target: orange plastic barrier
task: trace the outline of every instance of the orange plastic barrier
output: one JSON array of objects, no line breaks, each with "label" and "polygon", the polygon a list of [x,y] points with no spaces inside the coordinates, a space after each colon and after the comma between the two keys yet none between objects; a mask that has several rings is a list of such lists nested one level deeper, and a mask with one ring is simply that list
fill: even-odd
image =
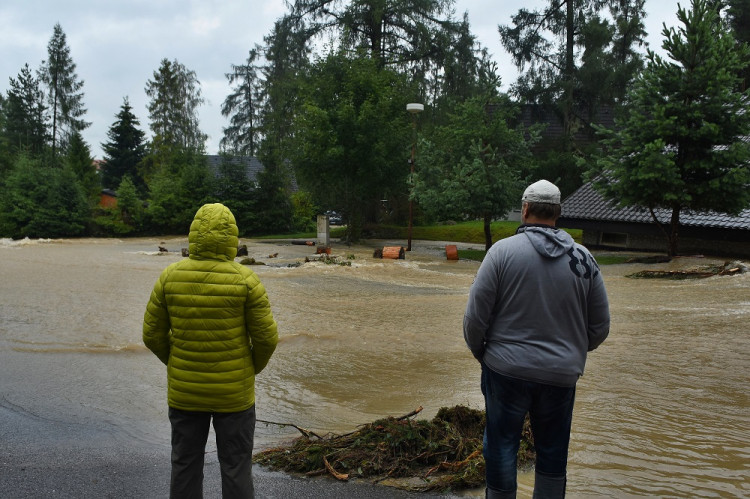
[{"label": "orange plastic barrier", "polygon": [[456,245],[446,245],[445,249],[447,260],[459,260],[458,252],[457,247]]},{"label": "orange plastic barrier", "polygon": [[382,251],[382,258],[397,259],[405,259],[405,251],[403,247],[398,246],[396,247],[384,247]]}]

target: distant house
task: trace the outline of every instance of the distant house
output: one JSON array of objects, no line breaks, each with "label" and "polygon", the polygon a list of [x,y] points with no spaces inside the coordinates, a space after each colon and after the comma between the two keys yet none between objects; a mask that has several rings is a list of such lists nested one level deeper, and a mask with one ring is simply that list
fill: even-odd
[{"label": "distant house", "polygon": [[99,159],[94,159],[93,158],[92,163],[97,173],[101,173],[102,168],[103,170],[104,164],[107,163],[103,160]]},{"label": "distant house", "polygon": [[[221,177],[220,168],[222,162],[229,162],[235,165],[243,165],[247,180],[257,186],[258,180],[258,176],[265,168],[263,164],[256,157],[240,156],[206,155],[207,164],[210,170],[217,178]],[[292,191],[297,191],[296,178],[292,174],[291,183],[291,187]]]},{"label": "distant house", "polygon": [[228,162],[234,165],[243,165],[247,180],[257,184],[258,174],[264,170],[264,166],[256,157],[238,156],[206,155],[206,160],[209,168],[216,177],[220,177],[220,167],[223,162]]},{"label": "distant house", "polygon": [[[564,138],[564,130],[561,116],[552,107],[540,105],[527,104],[522,106],[518,121],[526,128],[539,124],[545,125],[540,135],[540,140],[531,150],[536,153],[549,151],[552,144],[558,143]],[[593,131],[592,124],[600,125],[606,128],[614,128],[614,112],[612,106],[601,106],[593,116],[584,109],[575,110],[574,117],[578,124],[573,133],[573,141],[580,146],[597,143]]]},{"label": "distant house", "polygon": [[115,191],[111,189],[102,189],[100,193],[100,197],[99,206],[103,208],[115,208],[117,205],[117,195]]},{"label": "distant house", "polygon": [[[265,167],[256,157],[228,156],[216,155],[206,155],[205,157],[209,169],[215,177],[219,178],[222,176],[220,167],[222,163],[227,161],[237,165],[242,165],[247,179],[250,183],[257,187],[259,173],[263,171]],[[117,206],[117,192],[111,189],[102,189],[100,197],[99,205],[104,208],[112,208]],[[297,184],[293,175],[290,183],[293,191],[297,191]]]},{"label": "distant house", "polygon": [[[590,247],[610,248],[664,252],[666,248],[666,237],[654,222],[648,209],[637,207],[619,208],[594,189],[591,183],[587,183],[564,200],[562,204],[562,214],[558,222],[559,227],[583,230],[583,244]],[[679,251],[683,254],[708,254],[720,256],[750,257],[750,209],[746,209],[737,216],[731,216],[715,212],[697,213],[685,210],[681,212],[679,234]],[[659,208],[655,213],[660,222],[669,226],[671,211]]]}]

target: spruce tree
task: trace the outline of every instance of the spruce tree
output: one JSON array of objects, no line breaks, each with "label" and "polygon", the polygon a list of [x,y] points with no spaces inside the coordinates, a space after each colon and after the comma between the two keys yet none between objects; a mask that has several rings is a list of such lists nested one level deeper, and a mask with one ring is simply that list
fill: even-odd
[{"label": "spruce tree", "polygon": [[91,154],[90,148],[84,140],[79,132],[75,132],[71,137],[65,160],[67,165],[73,172],[82,188],[84,193],[92,206],[97,203],[101,188],[100,181]]},{"label": "spruce tree", "polygon": [[111,189],[117,189],[124,177],[129,176],[136,187],[141,193],[145,192],[145,183],[139,172],[139,166],[146,155],[145,132],[139,129],[140,122],[133,113],[127,97],[125,97],[114,122],[107,133],[109,141],[102,144],[104,155],[104,163],[101,173],[101,182],[103,187]]},{"label": "spruce tree", "polygon": [[200,83],[194,71],[188,69],[176,60],[172,61],[163,58],[159,67],[153,74],[153,80],[148,81],[145,88],[146,95],[150,98],[148,105],[150,127],[154,135],[154,143],[169,148],[176,148],[182,151],[191,151],[203,153],[207,136],[200,130],[197,109],[204,101],[201,95]]},{"label": "spruce tree", "polygon": [[53,154],[65,145],[74,132],[86,129],[91,124],[83,120],[86,110],[83,104],[83,81],[79,81],[76,72],[76,65],[73,61],[63,28],[57,23],[54,27],[53,35],[47,46],[48,54],[47,60],[42,62],[39,72],[40,79],[47,87],[47,95],[48,105],[51,115],[51,133]]},{"label": "spruce tree", "polygon": [[234,86],[222,105],[221,112],[224,117],[229,117],[230,125],[224,129],[224,136],[221,140],[220,145],[225,152],[246,156],[255,156],[257,151],[261,134],[260,117],[263,104],[263,91],[257,61],[260,55],[260,51],[256,48],[251,50],[245,63],[240,65],[232,65],[232,71],[226,74],[229,84]]},{"label": "spruce tree", "polygon": [[32,154],[37,155],[41,154],[48,141],[48,129],[46,123],[46,107],[44,101],[44,94],[40,87],[39,80],[35,78],[27,63],[19,73],[17,79],[9,78],[10,85],[4,107],[5,126],[2,131],[3,137],[11,154],[14,155],[21,151],[27,151]]}]

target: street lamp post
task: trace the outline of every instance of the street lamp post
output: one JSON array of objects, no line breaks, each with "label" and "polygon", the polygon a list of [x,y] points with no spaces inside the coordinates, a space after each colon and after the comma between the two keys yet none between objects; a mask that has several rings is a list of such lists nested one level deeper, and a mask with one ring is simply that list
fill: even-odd
[{"label": "street lamp post", "polygon": [[[424,105],[420,103],[408,103],[406,106],[407,111],[412,114],[413,139],[410,163],[410,172],[413,178],[415,161],[416,139],[416,115],[424,110]],[[409,207],[408,236],[408,245],[406,251],[411,251],[412,241],[413,202],[412,197],[412,193],[410,192]]]}]

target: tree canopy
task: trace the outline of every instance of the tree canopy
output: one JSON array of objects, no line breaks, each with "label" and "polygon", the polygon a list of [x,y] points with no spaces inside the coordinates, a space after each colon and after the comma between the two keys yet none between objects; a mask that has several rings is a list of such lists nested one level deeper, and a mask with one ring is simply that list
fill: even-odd
[{"label": "tree canopy", "polygon": [[534,168],[529,147],[538,137],[536,131],[510,127],[517,113],[517,108],[506,98],[499,96],[490,97],[480,96],[468,100],[458,106],[445,125],[436,128],[430,139],[421,142],[417,172],[414,176],[414,196],[429,214],[442,220],[477,218],[484,220],[485,242],[487,250],[492,244],[490,225],[492,220],[503,217],[519,203],[521,180]]},{"label": "tree canopy", "polygon": [[407,129],[406,96],[410,94],[408,85],[404,77],[390,70],[379,68],[376,60],[362,55],[351,57],[345,53],[339,52],[320,59],[308,72],[302,92],[303,102],[296,124],[295,143],[296,154],[292,157],[299,179],[323,205],[341,211],[347,219],[351,238],[357,239],[368,210],[377,205],[377,201],[397,192],[403,192],[408,171],[406,166],[408,135],[403,134]]},{"label": "tree canopy", "polygon": [[161,61],[159,68],[153,74],[153,78],[146,83],[145,92],[150,99],[148,106],[150,122],[150,127],[154,135],[154,142],[160,145],[195,151],[203,153],[207,136],[200,130],[198,112],[198,107],[204,102],[201,92],[200,83],[194,71],[190,70],[176,60],[170,61],[166,58]]}]

